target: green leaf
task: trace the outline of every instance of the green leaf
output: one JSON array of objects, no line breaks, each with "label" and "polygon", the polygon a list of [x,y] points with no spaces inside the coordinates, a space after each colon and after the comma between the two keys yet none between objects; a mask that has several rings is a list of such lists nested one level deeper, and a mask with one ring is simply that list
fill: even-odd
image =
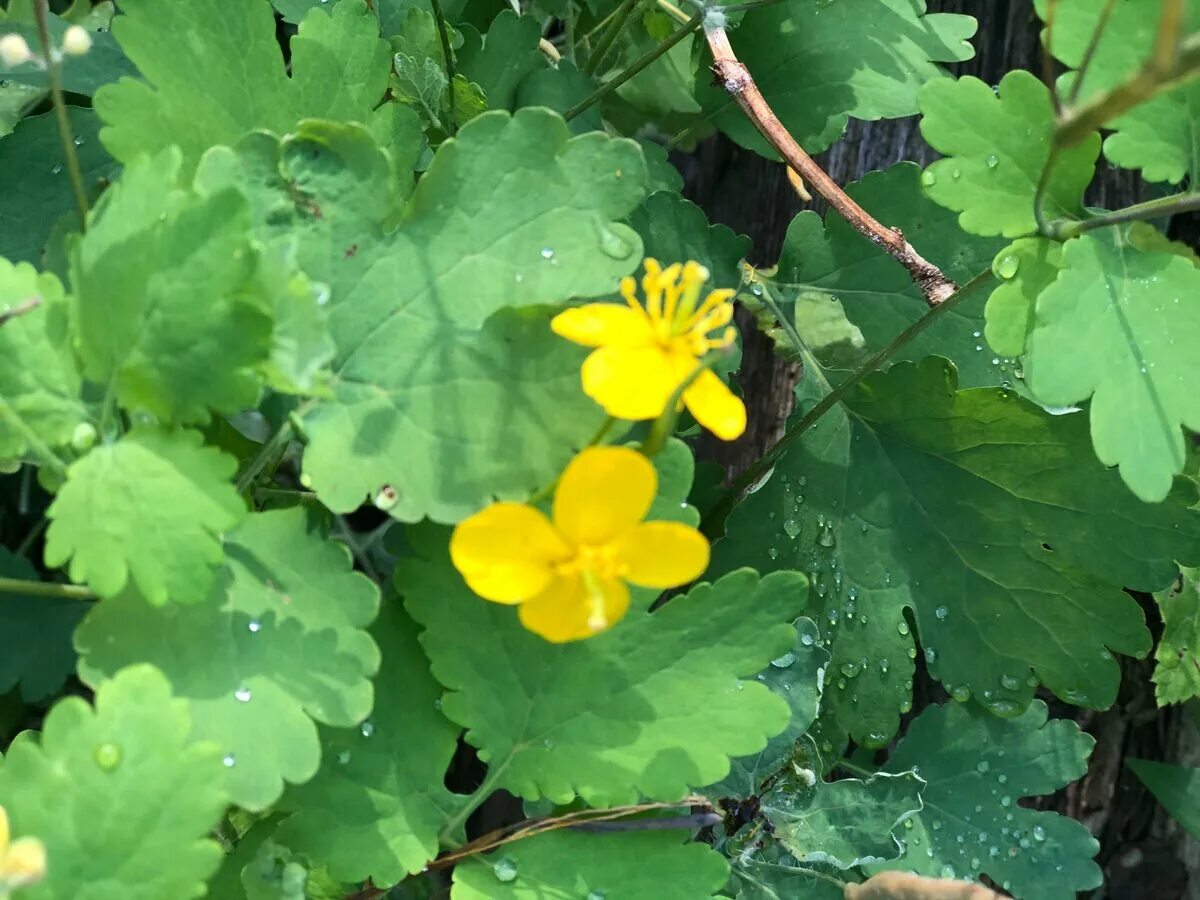
[{"label": "green leaf", "polygon": [[[950,157],[933,163],[921,177],[927,194],[938,203],[960,213],[959,222],[965,231],[983,235],[1023,236],[1037,231],[1034,204],[1037,185],[1050,156],[1056,119],[1049,89],[1030,73],[1019,69],[1006,74],[996,91],[976,77],[933,81],[920,91],[921,134],[938,151]],[[1047,218],[1076,217],[1082,213],[1083,192],[1092,179],[1099,148],[1099,135],[1092,134],[1085,140],[1059,152],[1044,193],[1044,212]]]},{"label": "green leaf", "polygon": [[226,537],[226,561],[210,594],[200,603],[156,609],[130,594],[99,604],[81,625],[75,640],[81,655],[81,677],[94,686],[133,661],[152,662],[170,677],[177,693],[191,701],[195,736],[213,741],[221,748],[234,801],[249,809],[262,809],[279,799],[285,782],[302,783],[317,773],[320,751],[316,722],[343,727],[360,724],[373,707],[370,678],[379,666],[379,650],[364,629],[378,608],[378,590],[365,576],[352,572],[348,550],[328,540],[323,529],[297,508],[254,514]]},{"label": "green leaf", "polygon": [[[87,602],[63,598],[33,596],[17,593],[0,593],[0,696],[19,686],[21,696],[27,703],[35,703],[56,694],[74,671],[76,656],[72,644],[72,633],[89,606]],[[24,559],[0,547],[0,576],[37,582],[37,571]]]},{"label": "green leaf", "polygon": [[[4,214],[0,222],[0,255],[12,261],[40,264],[44,248],[56,223],[65,216],[75,214],[73,195],[62,159],[63,152],[53,113],[25,118],[9,138],[0,141],[0,196],[4,197]],[[105,151],[98,138],[100,122],[92,110],[70,107],[68,112],[75,135],[74,141],[85,185],[90,189],[103,179],[113,178],[118,168]],[[78,227],[78,218],[72,218],[72,225]]]},{"label": "green leaf", "polygon": [[1156,665],[1153,677],[1156,688],[1156,698],[1159,706],[1183,702],[1200,695],[1200,569],[1185,569],[1176,583],[1167,590],[1155,594],[1164,622],[1163,633],[1155,652]]},{"label": "green leaf", "polygon": [[813,770],[801,769],[787,774],[762,799],[762,812],[773,826],[772,835],[802,864],[818,863],[846,869],[866,863],[895,859],[901,853],[901,845],[892,832],[921,810],[924,781],[912,771],[898,771],[894,774],[878,773],[864,780],[850,778],[825,783]]},{"label": "green leaf", "polygon": [[[823,227],[817,214],[803,211],[792,221],[785,238],[777,271],[767,282],[786,306],[795,299],[798,322],[812,295],[831,296],[841,303],[848,317],[865,339],[865,352],[871,353],[887,345],[897,334],[928,312],[927,302],[907,271],[833,212],[828,215]],[[921,194],[919,168],[913,163],[901,163],[883,172],[873,173],[847,187],[848,195],[889,226],[900,228],[917,250],[961,286],[985,269],[1004,242],[965,233],[957,226],[956,217]],[[964,387],[996,385],[1008,377],[1007,363],[986,353],[981,338],[983,309],[988,283],[973,287],[972,294],[892,357],[896,361],[918,361],[933,353],[949,357],[957,364]],[[811,340],[815,337],[806,328],[800,335]]]},{"label": "green leaf", "polygon": [[691,841],[689,834],[676,831],[634,832],[604,834],[561,830],[518,841],[486,857],[475,856],[454,868],[451,900],[541,900],[548,897],[617,898],[624,900],[694,900],[714,896],[728,879],[728,866],[720,855],[704,844]]},{"label": "green leaf", "polygon": [[440,713],[441,687],[430,674],[429,663],[417,642],[417,628],[394,596],[388,598],[372,631],[379,644],[383,661],[375,683],[375,712],[359,730],[322,729],[322,766],[315,778],[290,793],[283,803],[296,809],[275,837],[287,847],[323,864],[338,880],[360,882],[371,878],[377,885],[395,884],[424,867],[438,852],[438,833],[464,800],[444,787],[444,776],[456,749],[459,729]]},{"label": "green leaf", "polygon": [[396,74],[397,95],[402,99],[422,108],[427,118],[436,123],[440,123],[442,110],[447,94],[449,84],[442,64],[430,57],[423,57],[419,59],[404,53],[397,53],[394,57],[394,67]]},{"label": "green leaf", "polygon": [[1144,759],[1128,759],[1127,763],[1165,809],[1194,837],[1200,838],[1200,769],[1171,765]]},{"label": "green leaf", "polygon": [[329,287],[313,282],[297,268],[296,243],[290,242],[278,252],[265,251],[260,258],[257,286],[268,301],[275,322],[270,359],[262,367],[270,388],[283,393],[327,395],[328,367],[336,352],[329,329]]},{"label": "green leaf", "polygon": [[181,160],[174,149],[132,164],[91,214],[89,230],[72,252],[71,271],[79,350],[87,377],[101,385],[126,409],[147,410],[166,422],[204,423],[210,411],[235,412],[254,404],[260,383],[254,367],[265,360],[270,350],[270,321],[250,287],[259,261],[251,240],[249,211],[243,196],[232,190],[201,198],[175,188]]},{"label": "green leaf", "polygon": [[[1146,181],[1178,183],[1188,176],[1194,186],[1200,173],[1200,151],[1194,139],[1193,124],[1200,116],[1200,84],[1186,81],[1149,99],[1105,126],[1116,130],[1104,142],[1104,154],[1114,165],[1139,170]],[[1093,54],[1079,96],[1080,102],[1091,99],[1136,75],[1150,58],[1163,6],[1159,0],[1124,0],[1111,8],[1110,17]],[[1087,55],[1103,4],[1082,0],[1064,0],[1056,6],[1052,48],[1054,56],[1072,69],[1078,69]],[[1200,31],[1200,6],[1185,2],[1180,33],[1186,36]],[[1043,20],[1047,13],[1047,0],[1036,0],[1035,6]],[[1062,78],[1064,89],[1072,85],[1076,73],[1069,73]]]},{"label": "green leaf", "polygon": [[1101,885],[1101,871],[1092,859],[1100,847],[1084,825],[1064,816],[1019,805],[1021,799],[1052,793],[1084,775],[1094,740],[1069,719],[1047,720],[1046,704],[1036,699],[1020,718],[1000,720],[978,708],[954,703],[928,707],[914,720],[884,769],[896,774],[917,766],[926,784],[921,793],[925,806],[902,835],[908,849],[904,859],[881,868],[913,870],[921,876],[977,879],[982,873],[1023,900],[1060,900]]},{"label": "green leaf", "polygon": [[1116,228],[1099,235],[1087,234],[1069,242],[1063,247],[1062,273],[1039,297],[1026,355],[1027,383],[1037,399],[1052,406],[1068,406],[1091,398],[1089,410],[1095,453],[1106,466],[1117,466],[1132,492],[1147,502],[1159,502],[1171,492],[1174,476],[1183,471],[1188,446],[1183,429],[1200,430],[1200,395],[1193,389],[1200,380],[1200,306],[1188,300],[1200,294],[1200,269],[1175,253],[1143,252],[1131,244],[1123,229]]},{"label": "green leaf", "polygon": [[629,224],[642,238],[645,256],[656,258],[665,265],[694,259],[710,271],[710,283],[713,288],[736,289],[742,282],[741,262],[750,250],[750,239],[721,224],[710,225],[702,209],[675,192],[659,191],[648,196],[629,218]]},{"label": "green leaf", "polygon": [[1043,238],[1021,238],[999,251],[993,262],[991,269],[1000,283],[992,292],[987,302],[985,335],[988,343],[995,351],[1009,357],[1019,357],[1025,352],[1028,335],[1034,325],[1036,299],[1058,276],[1062,263],[1062,244]]},{"label": "green leaf", "polygon": [[[1143,505],[1089,453],[1088,423],[1083,415],[1053,415],[1005,390],[957,390],[953,367],[934,357],[918,365],[902,364],[866,379],[783,456],[769,481],[732,512],[727,538],[714,547],[714,572],[750,564],[761,572],[797,568],[808,570],[820,612],[812,611],[834,653],[822,701],[823,715],[870,747],[885,744],[910,704],[914,649],[907,614],[915,621],[928,667],[957,699],[973,695],[1000,715],[1014,715],[1027,705],[1039,681],[1070,703],[1103,709],[1116,699],[1120,668],[1106,649],[1140,656],[1150,648],[1142,612],[1122,589],[1159,590],[1176,577],[1175,559],[1193,559],[1200,544],[1200,513],[1191,510],[1197,489],[1180,480],[1163,505]],[[807,377],[801,385],[798,407],[806,410],[818,397],[817,378]]]},{"label": "green leaf", "polygon": [[70,442],[76,429],[90,418],[80,396],[82,383],[72,348],[72,336],[62,286],[52,274],[39,275],[33,267],[23,262],[15,266],[0,257],[0,310],[18,309],[30,301],[40,299],[41,305],[0,325],[0,426],[0,460],[11,460],[29,456],[43,463],[55,463],[54,449]]},{"label": "green leaf", "polygon": [[[647,117],[666,119],[675,115],[692,116],[702,113],[702,108],[695,98],[697,76],[694,61],[694,45],[698,39],[689,36],[678,43],[650,65],[617,89],[617,95]],[[660,36],[651,34],[643,27],[635,27],[624,32],[619,43],[620,57],[615,59],[617,72],[630,65],[658,46],[680,24],[660,13],[667,26],[666,33]]]},{"label": "green leaf", "polygon": [[487,99],[487,108],[514,110],[518,86],[531,74],[546,68],[546,58],[538,48],[542,32],[538,20],[532,16],[519,16],[510,9],[504,9],[492,22],[485,37],[481,37],[474,29],[464,29],[464,46],[458,54],[458,70],[465,78],[481,87]]},{"label": "green leaf", "polygon": [[[554,68],[547,67],[535,72],[523,81],[517,89],[516,108],[543,106],[563,114],[588,97],[596,88],[591,78],[578,70],[569,60],[561,60]],[[595,104],[573,117],[567,124],[572,134],[579,135],[604,130],[600,104]]]},{"label": "green leaf", "polygon": [[777,773],[794,755],[797,742],[809,729],[817,716],[822,684],[830,658],[829,652],[817,644],[820,639],[819,631],[812,619],[800,618],[795,621],[797,636],[792,649],[776,659],[757,676],[757,680],[766,685],[790,707],[791,713],[786,729],[769,740],[765,748],[757,754],[732,760],[729,775],[719,783],[704,789],[703,794],[717,799],[731,797],[742,799],[759,795],[766,780]]},{"label": "green leaf", "polygon": [[422,558],[400,562],[395,580],[413,617],[426,629],[421,638],[436,677],[449,691],[442,705],[447,717],[468,729],[467,738],[497,775],[496,785],[531,800],[545,797],[562,804],[578,795],[596,806],[633,802],[641,794],[651,800],[675,801],[691,787],[713,783],[728,774],[730,758],[758,752],[789,722],[788,704],[750,676],[789,650],[796,636],[789,623],[803,602],[803,577],[789,572],[761,580],[748,569],[730,574],[715,585],[701,584],[653,614],[636,607],[612,630],[588,641],[565,645],[550,644],[521,627],[513,610],[475,597],[449,563],[443,535],[435,532]]},{"label": "green leaf", "polygon": [[739,855],[733,862],[731,883],[737,888],[736,897],[740,900],[844,900],[844,892],[839,880],[813,869],[762,861],[746,855]]},{"label": "green leaf", "polygon": [[[925,12],[926,0],[839,0],[827,3],[783,3],[747,11],[740,26],[729,35],[739,59],[748,61],[758,87],[790,133],[811,153],[823,151],[841,135],[849,117],[865,120],[911,116],[917,112],[917,93],[922,84],[944,77],[938,63],[960,62],[975,55],[967,40],[976,32],[976,21],[968,16]],[[771,158],[776,157],[751,123],[720,86],[705,78],[698,79],[698,97],[720,128],[736,142]]]},{"label": "green leaf", "polygon": [[[641,259],[640,240],[632,230],[614,220],[627,215],[643,195],[644,164],[636,144],[595,134],[570,140],[563,121],[546,110],[520,110],[515,116],[493,111],[478,117],[440,148],[404,213],[400,228],[389,236],[371,235],[355,256],[356,283],[334,281],[332,326],[338,353],[335,363],[335,398],[308,415],[304,476],[331,510],[349,512],[390,484],[399,497],[389,512],[401,520],[457,521],[494,497],[523,497],[552,478],[598,426],[604,414],[578,388],[583,351],[551,333],[548,309],[511,309],[563,303],[568,297],[604,294]],[[468,222],[458,210],[473,209]]]},{"label": "green leaf", "polygon": [[108,599],[121,593],[130,582],[149,604],[194,603],[203,599],[213,581],[213,569],[224,556],[220,534],[234,527],[246,513],[244,503],[230,482],[237,461],[213,448],[201,446],[201,434],[188,430],[174,431],[151,425],[137,426],[115,443],[98,446],[68,468],[66,481],[46,513],[51,522],[46,537],[45,562],[54,568],[68,563],[71,580],[88,585],[98,595]]},{"label": "green leaf", "polygon": [[[190,174],[205,149],[218,144],[234,145],[246,132],[260,128],[285,134],[304,118],[356,121],[382,128],[391,106],[374,111],[386,91],[390,60],[387,43],[380,38],[376,19],[363,0],[341,1],[329,12],[317,7],[308,13],[291,45],[291,78],[285,70],[282,52],[276,40],[274,18],[269,0],[242,0],[232,5],[222,0],[197,0],[185,3],[162,3],[157,0],[123,0],[112,30],[146,81],[123,79],[96,92],[95,107],[107,126],[102,135],[106,146],[116,159],[127,164],[141,154],[156,154],[172,144],[181,148],[185,174]],[[163,38],[187,34],[187,40]]]},{"label": "green leaf", "polygon": [[29,733],[14,742],[0,769],[0,791],[15,835],[35,836],[45,843],[48,862],[46,880],[21,892],[28,900],[78,900],[85,897],[118,897],[137,900],[201,896],[207,879],[220,862],[220,849],[207,835],[219,820],[227,801],[218,751],[212,745],[191,743],[188,703],[172,697],[168,681],[151,666],[137,666],[122,671],[97,691],[94,709],[77,696],[64,699],[51,708],[40,737]]}]

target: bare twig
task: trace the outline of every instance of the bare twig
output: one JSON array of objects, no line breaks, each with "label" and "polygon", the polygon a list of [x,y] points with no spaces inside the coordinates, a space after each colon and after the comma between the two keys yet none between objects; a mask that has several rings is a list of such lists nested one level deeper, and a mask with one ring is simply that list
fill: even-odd
[{"label": "bare twig", "polygon": [[854,228],[902,264],[924,294],[929,305],[936,306],[955,293],[957,287],[937,267],[922,257],[905,238],[900,230],[886,227],[877,221],[842,190],[799,145],[775,115],[757,87],[747,68],[736,58],[723,25],[707,24],[705,34],[714,59],[713,70],[720,84],[731,96],[763,136],[805,183],[814,189]]},{"label": "bare twig", "polygon": [[43,302],[42,296],[33,296],[23,301],[15,307],[0,312],[0,327],[12,320],[28,313],[41,306]]}]

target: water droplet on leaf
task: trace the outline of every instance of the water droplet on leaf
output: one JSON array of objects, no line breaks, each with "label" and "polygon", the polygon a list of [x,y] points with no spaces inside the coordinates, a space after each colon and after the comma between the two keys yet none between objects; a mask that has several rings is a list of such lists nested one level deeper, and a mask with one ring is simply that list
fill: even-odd
[{"label": "water droplet on leaf", "polygon": [[110,742],[105,742],[96,747],[93,754],[96,764],[102,769],[106,771],[110,771],[116,768],[120,763],[122,756],[120,748],[114,743]]}]

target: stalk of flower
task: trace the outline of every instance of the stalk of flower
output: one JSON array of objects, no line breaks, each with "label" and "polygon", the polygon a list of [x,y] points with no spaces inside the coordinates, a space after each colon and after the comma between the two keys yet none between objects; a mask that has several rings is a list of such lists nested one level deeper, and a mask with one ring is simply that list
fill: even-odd
[{"label": "stalk of flower", "polygon": [[625,447],[591,447],[578,454],[566,468],[555,491],[551,518],[527,503],[497,502],[458,524],[449,543],[452,561],[471,589],[486,600],[517,606],[522,625],[553,643],[586,639],[610,628],[626,614],[630,603],[629,584],[662,590],[692,582],[708,567],[709,544],[696,528],[678,522],[644,521],[657,491],[657,472],[644,455]]},{"label": "stalk of flower", "polygon": [[6,896],[10,891],[36,883],[44,877],[46,869],[46,854],[44,845],[38,838],[25,837],[10,842],[10,826],[6,810],[0,805],[0,897]]},{"label": "stalk of flower", "polygon": [[639,300],[635,278],[623,278],[619,289],[627,305],[592,303],[566,310],[551,321],[554,332],[581,345],[595,348],[581,368],[583,390],[613,417],[631,420],[655,419],[663,414],[680,384],[696,375],[679,399],[701,425],[723,440],[733,440],[742,434],[746,425],[745,404],[708,368],[696,374],[697,366],[709,353],[730,347],[737,337],[732,324],[734,290],[712,290],[701,301],[701,292],[709,277],[708,269],[693,261],[662,268],[656,259],[646,258],[641,286],[645,303]]}]

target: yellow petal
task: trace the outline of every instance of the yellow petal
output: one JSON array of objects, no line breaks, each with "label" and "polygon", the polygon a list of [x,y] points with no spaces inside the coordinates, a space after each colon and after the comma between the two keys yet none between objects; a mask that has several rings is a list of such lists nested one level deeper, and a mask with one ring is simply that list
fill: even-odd
[{"label": "yellow petal", "polygon": [[580,307],[568,309],[554,317],[550,325],[555,333],[575,343],[590,347],[613,346],[627,347],[644,345],[653,340],[649,322],[644,313],[626,306],[607,303],[593,303]]},{"label": "yellow petal", "polygon": [[726,384],[711,370],[705,370],[684,393],[684,402],[699,424],[721,439],[728,441],[734,440],[744,432],[746,425],[746,411],[742,400],[732,393]]},{"label": "yellow petal", "polygon": [[632,449],[621,447],[591,447],[579,453],[565,469],[556,491],[553,506],[554,523],[562,534],[576,544],[593,546],[609,544],[638,525],[646,515],[657,491],[657,473],[648,459]]},{"label": "yellow petal", "polygon": [[582,577],[559,578],[545,591],[519,607],[518,614],[523,626],[550,642],[561,643],[584,639],[605,631],[622,618],[628,610],[630,599],[628,588],[620,581],[607,579],[594,581],[595,591],[590,590]]},{"label": "yellow petal", "polygon": [[503,603],[520,603],[540,593],[554,577],[554,564],[570,557],[572,550],[545,515],[535,508],[522,504],[503,502],[493,504],[457,525],[450,541],[450,552],[453,563],[475,593],[491,601]]},{"label": "yellow petal", "polygon": [[581,372],[584,392],[601,406],[610,415],[620,419],[639,420],[656,418],[661,414],[677,384],[669,356],[656,346],[640,347],[607,347],[594,351],[584,362]]},{"label": "yellow petal", "polygon": [[0,866],[0,884],[5,884],[10,888],[33,884],[44,877],[46,869],[46,854],[44,844],[36,838],[24,837],[12,843]]},{"label": "yellow petal", "polygon": [[665,589],[686,584],[701,576],[708,566],[710,554],[709,543],[697,529],[682,523],[661,521],[642,523],[627,534],[619,543],[616,553],[618,562],[623,565],[623,576],[629,581],[644,587]]}]

